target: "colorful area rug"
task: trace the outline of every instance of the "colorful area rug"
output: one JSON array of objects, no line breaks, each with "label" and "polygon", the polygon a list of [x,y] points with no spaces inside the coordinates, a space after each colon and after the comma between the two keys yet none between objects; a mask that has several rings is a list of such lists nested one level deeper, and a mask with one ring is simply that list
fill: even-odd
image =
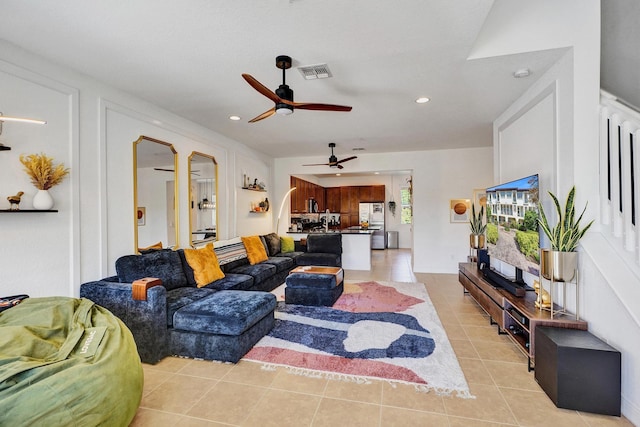
[{"label": "colorful area rug", "polygon": [[414,384],[419,390],[428,391],[433,390],[440,394],[471,398],[468,385],[424,285],[420,283],[346,282],[344,293],[332,307],[311,307],[278,303],[275,327],[242,359],[264,363],[266,367],[285,366],[294,373],[313,376],[360,381],[379,379],[400,383]]}]

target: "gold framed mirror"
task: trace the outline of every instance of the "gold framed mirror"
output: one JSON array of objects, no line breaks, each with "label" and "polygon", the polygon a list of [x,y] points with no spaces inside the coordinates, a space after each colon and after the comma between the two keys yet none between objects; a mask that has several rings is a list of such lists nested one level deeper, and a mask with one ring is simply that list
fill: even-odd
[{"label": "gold framed mirror", "polygon": [[189,171],[189,210],[190,243],[192,247],[202,246],[208,242],[218,240],[217,213],[217,185],[218,181],[217,176],[217,162],[213,156],[193,151],[188,159]]},{"label": "gold framed mirror", "polygon": [[141,135],[133,144],[134,180],[134,253],[139,253],[147,249],[174,248],[179,247],[179,233],[178,226],[179,222],[177,205],[178,195],[178,165],[177,152],[172,144],[153,138]]}]

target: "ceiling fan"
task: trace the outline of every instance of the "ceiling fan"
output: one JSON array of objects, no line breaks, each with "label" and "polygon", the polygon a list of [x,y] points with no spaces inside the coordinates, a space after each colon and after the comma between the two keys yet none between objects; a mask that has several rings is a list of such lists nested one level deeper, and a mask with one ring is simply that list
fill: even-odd
[{"label": "ceiling fan", "polygon": [[302,166],[314,166],[327,165],[331,167],[336,167],[340,169],[343,169],[342,163],[352,160],[357,158],[357,156],[353,156],[345,158],[346,159],[338,160],[337,158],[334,154],[333,150],[336,145],[335,143],[329,143],[329,145],[328,145],[331,149],[331,155],[328,163],[312,164],[306,164]]},{"label": "ceiling fan", "polygon": [[[176,172],[175,171],[174,169],[170,169],[164,168],[154,167],[153,169],[156,171],[172,172]],[[196,172],[200,172],[199,170],[195,170],[190,173],[194,175],[201,176]]]},{"label": "ceiling fan", "polygon": [[347,112],[353,109],[349,106],[345,106],[329,104],[311,103],[302,103],[293,101],[294,92],[285,82],[285,70],[290,68],[292,63],[291,57],[284,55],[276,56],[276,67],[282,70],[282,84],[276,89],[275,93],[262,84],[249,74],[242,74],[242,76],[254,89],[274,102],[275,106],[267,111],[250,120],[249,123],[253,123],[271,116],[275,113],[285,115],[292,114],[295,108],[299,109],[331,111],[342,111]]}]

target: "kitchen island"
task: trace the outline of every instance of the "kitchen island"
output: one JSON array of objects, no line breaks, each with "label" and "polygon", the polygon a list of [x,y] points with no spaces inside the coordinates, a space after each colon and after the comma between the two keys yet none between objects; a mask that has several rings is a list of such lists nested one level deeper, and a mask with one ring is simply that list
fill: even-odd
[{"label": "kitchen island", "polygon": [[[328,231],[328,233],[342,233],[342,268],[346,270],[362,270],[371,271],[371,241],[374,230],[370,229],[346,229],[339,231]],[[319,234],[324,232],[311,231],[313,232],[286,232],[289,236],[293,237],[295,241],[299,241],[304,238],[309,234]]]}]

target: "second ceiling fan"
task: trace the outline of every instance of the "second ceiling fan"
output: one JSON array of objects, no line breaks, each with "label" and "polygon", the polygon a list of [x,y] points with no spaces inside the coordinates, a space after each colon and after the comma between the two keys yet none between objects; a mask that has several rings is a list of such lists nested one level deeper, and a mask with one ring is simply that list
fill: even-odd
[{"label": "second ceiling fan", "polygon": [[285,77],[285,70],[290,68],[292,63],[291,57],[284,55],[276,56],[276,67],[282,70],[282,84],[276,89],[275,93],[262,84],[249,74],[242,74],[242,77],[255,89],[260,93],[274,102],[275,106],[269,110],[250,120],[249,123],[253,123],[271,116],[276,113],[286,115],[293,113],[293,109],[299,109],[329,111],[340,111],[347,112],[352,110],[351,106],[315,103],[308,103],[294,102],[293,97],[293,90],[286,84]]},{"label": "second ceiling fan", "polygon": [[331,155],[328,163],[310,164],[306,164],[302,166],[319,166],[326,165],[332,167],[336,167],[339,169],[343,169],[342,163],[352,160],[357,158],[357,156],[353,156],[349,157],[339,160],[337,158],[334,154],[333,150],[336,145],[335,143],[330,143],[328,145],[331,149]]}]

